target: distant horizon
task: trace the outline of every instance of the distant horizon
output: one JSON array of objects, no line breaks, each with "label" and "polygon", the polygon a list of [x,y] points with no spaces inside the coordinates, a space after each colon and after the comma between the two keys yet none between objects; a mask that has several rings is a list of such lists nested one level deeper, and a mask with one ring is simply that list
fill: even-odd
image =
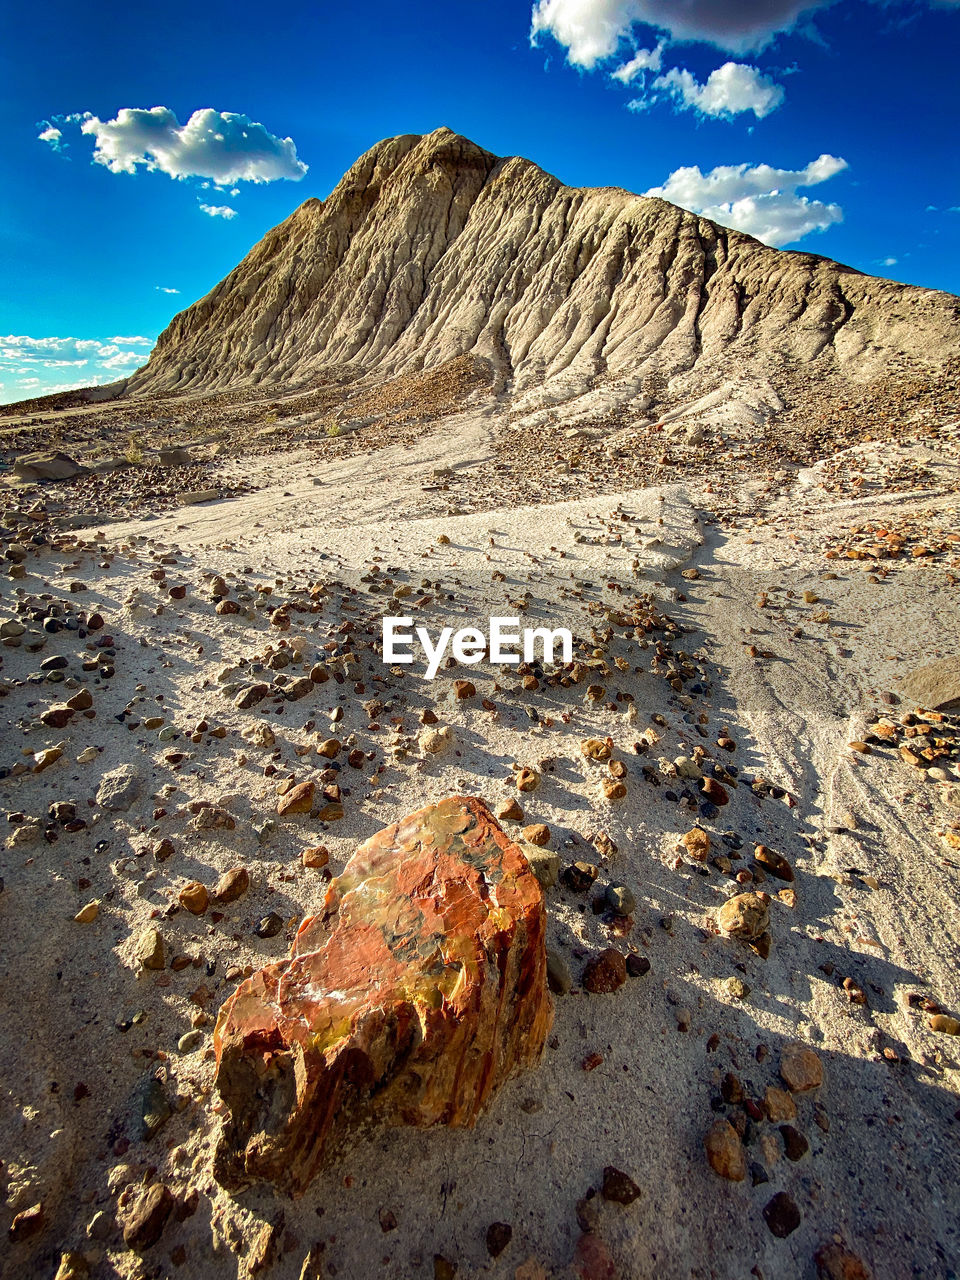
[{"label": "distant horizon", "polygon": [[142,366],[164,327],[224,278],[263,236],[309,197],[325,199],[353,162],[383,138],[448,127],[497,155],[523,155],[571,187],[610,187],[656,196],[778,247],[812,253],[864,274],[960,296],[960,256],[953,250],[960,211],[954,142],[950,136],[958,0],[765,0],[749,8],[692,0],[682,11],[662,0],[497,0],[458,23],[434,0],[418,5],[415,17],[378,3],[360,28],[355,16],[295,1],[279,30],[263,30],[252,8],[208,10],[194,40],[183,46],[165,39],[162,17],[145,11],[96,30],[62,0],[54,0],[42,32],[26,13],[10,18],[0,98],[8,125],[2,288],[5,301],[0,338],[0,403],[10,404],[64,390],[114,383]]}]

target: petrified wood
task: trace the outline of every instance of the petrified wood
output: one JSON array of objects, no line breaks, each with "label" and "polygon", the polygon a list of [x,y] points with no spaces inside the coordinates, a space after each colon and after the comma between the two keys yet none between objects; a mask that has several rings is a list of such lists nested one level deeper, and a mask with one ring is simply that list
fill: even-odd
[{"label": "petrified wood", "polygon": [[262,1178],[298,1195],[346,1136],[368,1123],[472,1126],[494,1091],[514,1069],[537,1063],[553,1018],[546,980],[545,915],[542,891],[521,850],[510,841],[480,799],[451,797],[408,816],[365,841],[328,888],[322,913],[303,920],[288,959],[266,966],[244,981],[222,1007],[215,1030],[216,1083],[226,1109],[215,1161],[216,1178],[231,1188]]}]

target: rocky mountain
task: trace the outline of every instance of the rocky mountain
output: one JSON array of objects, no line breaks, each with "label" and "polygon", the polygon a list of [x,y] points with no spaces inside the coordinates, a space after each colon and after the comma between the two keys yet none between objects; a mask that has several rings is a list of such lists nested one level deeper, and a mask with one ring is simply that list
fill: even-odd
[{"label": "rocky mountain", "polygon": [[424,136],[409,135],[383,140],[359,159],[325,202],[311,197],[261,241],[207,296],[176,316],[160,337],[149,361],[125,386],[128,395],[251,387],[306,388],[331,378],[376,383],[442,366],[459,356],[483,359],[491,390],[509,392],[515,407],[529,410],[579,400],[585,409],[633,401],[651,386],[687,396],[713,392],[732,376],[783,390],[784,383],[828,372],[863,381],[899,372],[935,372],[960,352],[960,298],[878,279],[810,253],[778,250],[665,202],[612,188],[572,188],[520,157],[499,158],[445,128]]}]

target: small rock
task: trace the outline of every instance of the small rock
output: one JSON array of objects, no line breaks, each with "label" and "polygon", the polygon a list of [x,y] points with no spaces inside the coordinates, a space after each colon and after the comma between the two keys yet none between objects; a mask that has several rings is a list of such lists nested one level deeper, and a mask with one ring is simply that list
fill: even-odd
[{"label": "small rock", "polygon": [[312,781],[304,781],[296,785],[279,798],[276,809],[278,815],[283,816],[309,813],[313,806],[313,801],[315,786]]},{"label": "small rock", "polygon": [[930,1017],[929,1022],[931,1030],[952,1036],[956,1036],[960,1035],[960,1020],[949,1015],[939,1013]]},{"label": "small rock", "polygon": [[578,861],[565,868],[560,877],[562,884],[573,892],[584,893],[588,891],[596,880],[600,869],[591,864],[582,861]]},{"label": "small rock", "polygon": [[636,902],[635,895],[629,887],[622,884],[615,883],[607,886],[604,896],[605,903],[611,910],[622,916],[629,916],[633,914],[636,908]]},{"label": "small rock", "polygon": [[792,1162],[798,1162],[809,1150],[809,1143],[805,1136],[791,1124],[782,1124],[780,1128],[780,1133],[783,1140],[785,1153]]},{"label": "small rock", "polygon": [[252,745],[265,748],[275,745],[276,739],[272,730],[265,722],[260,721],[245,728],[241,733],[241,737]]},{"label": "small rock", "polygon": [[418,742],[423,752],[427,754],[440,754],[453,745],[454,737],[453,732],[448,725],[433,729],[426,729],[418,735]]},{"label": "small rock", "polygon": [[329,850],[324,846],[315,846],[304,849],[301,853],[301,863],[306,868],[318,869],[327,866],[329,862]]},{"label": "small rock", "polygon": [[8,1237],[11,1243],[17,1243],[30,1238],[39,1232],[44,1227],[44,1210],[41,1201],[17,1213],[14,1217],[8,1230]]},{"label": "small rock", "polygon": [[724,806],[728,803],[729,797],[725,788],[718,782],[714,779],[709,777],[703,779],[701,783],[701,792],[711,803],[719,807]]},{"label": "small rock", "polygon": [[557,950],[548,947],[546,952],[548,985],[553,993],[560,995],[567,995],[572,987],[572,975],[565,959]]},{"label": "small rock", "polygon": [[718,1119],[707,1132],[704,1141],[708,1162],[713,1170],[720,1176],[728,1180],[738,1182],[746,1179],[747,1169],[746,1159],[741,1139],[733,1127],[726,1119]]},{"label": "small rock", "polygon": [[836,1241],[830,1241],[819,1248],[814,1256],[818,1280],[871,1280],[871,1271],[861,1259]]},{"label": "small rock", "polygon": [[178,898],[181,905],[188,911],[195,915],[203,915],[208,907],[209,896],[205,885],[198,881],[191,881],[181,889]]},{"label": "small rock", "polygon": [[238,866],[225,871],[219,878],[211,896],[214,901],[219,904],[226,904],[236,900],[246,893],[249,887],[249,875],[245,867]]},{"label": "small rock", "polygon": [[724,934],[750,941],[758,939],[768,928],[769,920],[768,900],[766,895],[749,892],[736,895],[728,899],[721,907],[718,913],[718,925]]},{"label": "small rock", "polygon": [[127,811],[139,797],[141,788],[140,779],[130,766],[124,765],[104,775],[97,790],[96,801],[101,807],[110,811]]},{"label": "small rock", "polygon": [[498,1257],[509,1244],[512,1238],[512,1228],[509,1224],[501,1222],[494,1222],[488,1228],[486,1234],[486,1246],[491,1257]]},{"label": "small rock", "polygon": [[755,859],[767,872],[784,881],[789,882],[794,882],[794,871],[785,857],[761,844],[756,846],[754,854]]},{"label": "small rock", "polygon": [[96,920],[99,913],[100,900],[93,900],[80,909],[74,917],[74,922],[83,924],[90,923]]},{"label": "small rock", "polygon": [[162,1183],[154,1182],[145,1189],[126,1218],[123,1233],[124,1241],[127,1247],[137,1252],[142,1252],[157,1243],[174,1206],[174,1197],[170,1190]]},{"label": "small rock", "polygon": [[780,1191],[766,1205],[763,1210],[763,1216],[772,1234],[778,1238],[786,1238],[800,1225],[801,1219],[800,1211],[791,1197],[787,1193]]},{"label": "small rock", "polygon": [[275,936],[283,929],[284,921],[282,917],[276,912],[270,912],[259,920],[255,928],[256,935],[262,938],[270,938]]},{"label": "small rock", "polygon": [[706,861],[712,848],[709,834],[697,826],[683,835],[679,842],[691,858],[698,861]]},{"label": "small rock", "polygon": [[89,1273],[89,1264],[82,1253],[71,1251],[67,1251],[61,1254],[60,1262],[53,1280],[85,1280]]},{"label": "small rock", "polygon": [[641,1193],[640,1189],[634,1181],[625,1173],[612,1166],[605,1166],[603,1173],[603,1179],[601,1193],[603,1199],[625,1205],[629,1205],[638,1198]]},{"label": "small rock", "polygon": [[249,709],[261,702],[270,693],[270,686],[265,683],[259,682],[241,690],[235,698],[234,705],[237,709],[244,710]]},{"label": "small rock", "polygon": [[520,846],[533,873],[542,888],[546,889],[554,887],[558,883],[559,873],[559,860],[558,855],[548,850],[524,842]]},{"label": "small rock", "polygon": [[147,927],[140,935],[135,948],[135,959],[144,969],[155,970],[162,970],[165,965],[164,943],[161,935],[157,929],[152,927]]},{"label": "small rock", "polygon": [[546,824],[540,823],[529,825],[523,829],[522,834],[525,840],[534,845],[540,847],[546,846],[550,843],[551,837],[551,833],[549,828]]},{"label": "small rock", "polygon": [[751,994],[751,989],[739,976],[733,975],[723,980],[721,985],[726,995],[733,999],[742,1000],[747,998]]},{"label": "small rock", "polygon": [[33,774],[39,774],[62,757],[63,751],[62,747],[56,746],[39,752],[34,756]]},{"label": "small rock", "polygon": [[796,1105],[790,1093],[774,1086],[768,1086],[765,1091],[764,1098],[764,1110],[768,1119],[775,1124],[796,1119],[797,1111]]},{"label": "small rock", "polygon": [[820,1086],[823,1080],[823,1070],[821,1060],[815,1052],[804,1044],[795,1041],[786,1043],[781,1051],[780,1074],[790,1091],[794,1093],[807,1092]]},{"label": "small rock", "polygon": [[236,820],[227,810],[219,806],[209,805],[204,805],[196,814],[191,824],[192,828],[197,831],[224,830],[234,830],[236,826]]},{"label": "small rock", "polygon": [[137,1121],[137,1135],[140,1141],[148,1141],[162,1128],[171,1115],[171,1105],[161,1081],[152,1075],[146,1079],[137,1099],[139,1110]]},{"label": "small rock", "polygon": [[614,992],[625,983],[627,975],[625,957],[614,948],[608,948],[589,960],[584,970],[582,984],[586,990],[594,994],[606,994]]}]

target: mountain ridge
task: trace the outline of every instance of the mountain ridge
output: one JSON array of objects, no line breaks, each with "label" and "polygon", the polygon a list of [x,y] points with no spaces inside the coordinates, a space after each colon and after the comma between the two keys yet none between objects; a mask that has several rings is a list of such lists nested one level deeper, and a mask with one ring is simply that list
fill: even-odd
[{"label": "mountain ridge", "polygon": [[144,366],[117,388],[126,397],[246,388],[303,390],[332,379],[369,384],[435,368],[463,355],[489,361],[493,393],[508,393],[517,409],[530,410],[577,400],[603,384],[613,387],[605,403],[627,403],[651,384],[685,396],[700,395],[734,376],[783,386],[802,368],[862,381],[903,370],[934,373],[960,353],[960,300],[946,293],[879,279],[806,251],[776,249],[662,200],[612,187],[570,188],[528,159],[496,156],[444,127],[426,135],[407,134],[383,140],[357,159],[325,201],[312,196],[263,237],[210,293],[173,317]]}]

